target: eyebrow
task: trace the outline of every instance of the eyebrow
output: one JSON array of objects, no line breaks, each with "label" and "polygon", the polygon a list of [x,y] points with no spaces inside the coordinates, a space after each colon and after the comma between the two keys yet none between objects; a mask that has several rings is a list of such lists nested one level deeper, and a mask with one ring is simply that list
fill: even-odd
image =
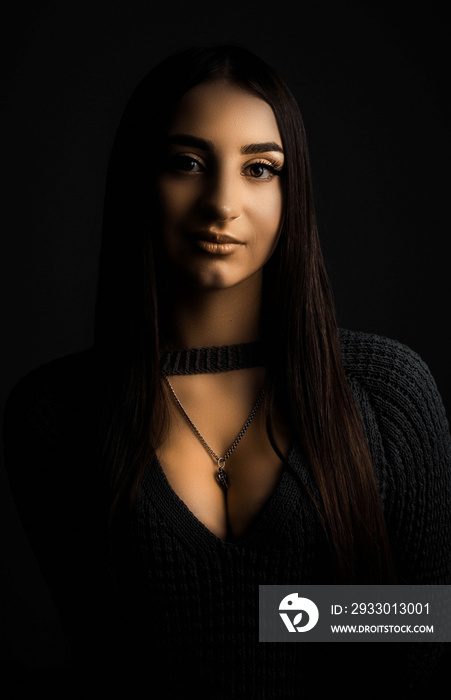
[{"label": "eyebrow", "polygon": [[[198,147],[203,150],[213,150],[214,148],[213,143],[209,140],[185,134],[177,134],[169,136],[168,141],[169,144],[174,144]],[[272,151],[284,153],[282,148],[277,142],[264,142],[260,143],[253,143],[241,147],[240,152],[244,154],[254,154]]]},{"label": "eyebrow", "polygon": [[275,142],[264,142],[262,143],[255,143],[244,146],[240,149],[243,154],[253,154],[266,152],[271,151],[280,152],[282,155],[284,152],[281,146]]}]

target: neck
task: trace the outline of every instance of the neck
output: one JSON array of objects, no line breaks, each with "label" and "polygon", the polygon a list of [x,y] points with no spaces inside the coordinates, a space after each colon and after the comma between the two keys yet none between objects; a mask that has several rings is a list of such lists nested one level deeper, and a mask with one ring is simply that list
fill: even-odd
[{"label": "neck", "polygon": [[260,339],[261,291],[261,285],[256,285],[252,278],[230,288],[203,290],[185,288],[182,293],[175,293],[169,303],[170,315],[168,329],[168,345],[174,349],[228,345],[251,342]]}]

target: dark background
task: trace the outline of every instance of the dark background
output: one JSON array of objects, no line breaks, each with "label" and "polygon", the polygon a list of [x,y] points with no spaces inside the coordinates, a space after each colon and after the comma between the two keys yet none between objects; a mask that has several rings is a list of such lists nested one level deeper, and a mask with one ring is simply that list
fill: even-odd
[{"label": "dark background", "polygon": [[[31,369],[49,360],[91,345],[97,259],[108,154],[120,115],[134,86],[152,66],[171,51],[191,43],[240,42],[260,54],[287,80],[300,104],[308,136],[321,236],[334,292],[340,326],[391,336],[409,345],[421,355],[431,369],[448,412],[451,408],[449,373],[449,168],[450,158],[447,55],[448,43],[447,17],[438,3],[401,3],[257,1],[159,3],[140,1],[16,2],[2,24],[2,85],[1,170],[3,177],[1,277],[2,322],[1,409],[12,386]],[[58,642],[58,630],[46,589],[21,529],[1,468],[0,566],[2,593],[0,620],[5,657],[28,666],[47,665]]]}]

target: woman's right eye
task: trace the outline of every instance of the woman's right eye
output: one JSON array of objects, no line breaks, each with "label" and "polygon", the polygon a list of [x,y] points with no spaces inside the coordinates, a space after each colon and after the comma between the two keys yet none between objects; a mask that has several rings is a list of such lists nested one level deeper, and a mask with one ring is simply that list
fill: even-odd
[{"label": "woman's right eye", "polygon": [[182,154],[171,155],[169,161],[171,169],[180,171],[185,172],[194,173],[203,171],[203,167],[201,163],[194,157]]}]

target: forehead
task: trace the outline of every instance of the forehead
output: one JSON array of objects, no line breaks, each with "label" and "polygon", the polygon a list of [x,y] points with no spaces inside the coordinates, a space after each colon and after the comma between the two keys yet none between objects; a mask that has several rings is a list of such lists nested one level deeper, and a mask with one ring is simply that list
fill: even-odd
[{"label": "forehead", "polygon": [[179,103],[169,128],[169,135],[181,133],[193,135],[208,139],[214,142],[226,138],[230,141],[235,141],[241,145],[258,141],[277,141],[282,145],[281,138],[275,116],[271,107],[262,99],[240,87],[224,81],[209,81],[196,86],[191,89],[184,95]]}]

